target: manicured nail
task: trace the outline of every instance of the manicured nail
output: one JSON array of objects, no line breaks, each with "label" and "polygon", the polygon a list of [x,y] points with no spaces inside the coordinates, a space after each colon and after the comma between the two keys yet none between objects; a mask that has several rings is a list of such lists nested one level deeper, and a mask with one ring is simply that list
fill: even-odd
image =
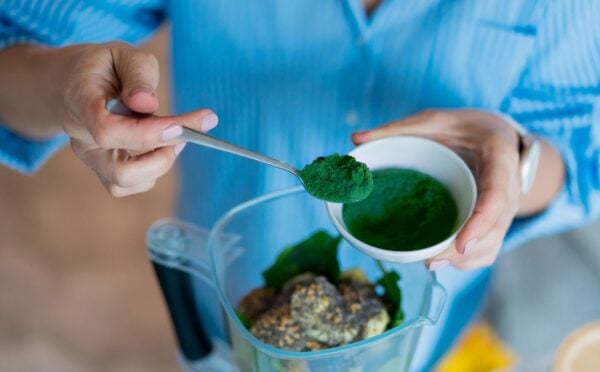
[{"label": "manicured nail", "polygon": [[176,138],[183,133],[183,128],[179,125],[173,124],[163,130],[162,134],[162,138],[165,142],[166,141]]},{"label": "manicured nail", "polygon": [[363,131],[359,131],[352,133],[352,141],[357,144],[363,143],[369,141],[369,131],[367,130]]},{"label": "manicured nail", "polygon": [[205,132],[210,130],[216,127],[218,123],[218,118],[216,114],[212,113],[210,113],[202,118],[201,121],[202,130]]},{"label": "manicured nail", "polygon": [[478,243],[478,239],[477,238],[473,238],[465,244],[462,254],[470,254],[477,244]]},{"label": "manicured nail", "polygon": [[176,145],[175,144],[174,151],[175,155],[178,156],[185,147],[187,144],[187,142],[183,142]]},{"label": "manicured nail", "polygon": [[130,91],[129,95],[130,97],[138,93],[146,93],[153,96],[154,94],[154,92],[148,89],[144,88],[137,88]]},{"label": "manicured nail", "polygon": [[440,269],[449,265],[451,263],[447,260],[443,259],[439,260],[435,260],[431,261],[428,268],[433,271]]}]

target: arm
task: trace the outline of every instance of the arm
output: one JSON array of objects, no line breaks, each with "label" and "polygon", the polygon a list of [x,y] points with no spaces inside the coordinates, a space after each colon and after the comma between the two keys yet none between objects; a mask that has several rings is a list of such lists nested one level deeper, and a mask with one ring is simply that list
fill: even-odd
[{"label": "arm", "polygon": [[[155,93],[159,78],[159,66],[155,57],[124,43],[75,45],[66,48],[44,49],[28,46],[9,48],[7,61],[15,66],[19,65],[16,78],[27,78],[24,88],[2,97],[0,105],[7,108],[6,123],[17,132],[30,137],[50,135],[63,128],[70,138],[71,146],[76,156],[95,172],[108,190],[115,196],[123,196],[146,191],[152,188],[157,179],[169,170],[185,144],[177,138],[184,126],[203,131],[211,130],[217,123],[216,115],[208,110],[199,110],[184,115],[159,117],[153,114],[158,110],[159,101]],[[127,117],[108,113],[105,107],[108,99],[119,97],[128,108],[140,114],[135,117]],[[5,56],[3,52],[0,56],[0,62]],[[7,83],[12,78],[5,77]]]},{"label": "arm", "polygon": [[[68,72],[74,61],[76,48],[55,48],[62,46],[85,42],[101,42],[118,40],[135,43],[150,35],[164,19],[162,0],[139,0],[134,5],[127,3],[107,3],[103,0],[86,1],[74,6],[70,3],[43,0],[0,1],[0,85],[0,163],[21,172],[32,173],[55,151],[69,139],[62,133],[63,118],[61,112],[64,105],[60,91],[65,81],[64,73]],[[42,44],[53,48],[41,48]]]},{"label": "arm", "polygon": [[81,47],[53,48],[48,48],[32,45],[17,45],[0,52],[0,82],[0,86],[12,88],[0,90],[0,121],[9,129],[25,138],[40,139],[52,138],[63,131],[64,111],[63,86],[69,74],[74,68],[74,64],[81,52]]},{"label": "arm", "polygon": [[[81,39],[94,39],[100,27],[89,28],[78,16],[88,17],[92,14],[107,14],[101,1],[87,3],[78,8],[53,9],[54,19],[47,18],[47,7],[57,5],[52,2],[33,0],[34,4],[29,1],[14,1],[9,4],[0,3],[0,13],[4,23],[0,31],[0,48],[8,46],[0,54],[0,86],[13,88],[1,90],[0,98],[0,161],[21,171],[30,171],[65,141],[64,133],[50,139],[64,130],[68,136],[75,155],[97,174],[103,184],[114,196],[124,196],[149,190],[160,176],[168,171],[185,145],[177,137],[185,126],[206,131],[216,125],[217,117],[208,110],[200,110],[183,115],[168,117],[155,116],[159,103],[155,93],[159,78],[158,62],[154,56],[140,51],[126,43],[76,44],[66,47],[44,48],[30,43],[51,41],[47,44],[62,44]],[[90,22],[103,22],[106,27],[99,34],[102,38],[119,37],[126,39],[138,39],[151,31],[158,25],[160,17],[142,16],[140,7],[149,5],[141,1],[134,8],[130,5],[111,5],[111,10],[119,13],[118,17],[84,18]],[[125,117],[108,113],[105,108],[106,100],[118,97],[139,116]],[[31,29],[23,30],[23,25],[31,25]],[[71,20],[71,24],[63,25],[65,19]]]}]

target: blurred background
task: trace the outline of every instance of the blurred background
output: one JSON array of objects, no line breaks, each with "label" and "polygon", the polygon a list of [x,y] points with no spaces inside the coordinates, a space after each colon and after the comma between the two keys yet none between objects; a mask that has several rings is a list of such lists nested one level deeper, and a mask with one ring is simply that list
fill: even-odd
[{"label": "blurred background", "polygon": [[[39,172],[32,176],[22,175],[0,166],[0,371],[177,371],[175,356],[176,348],[167,313],[145,249],[144,238],[146,228],[157,218],[169,216],[173,200],[175,176],[172,171],[160,180],[152,191],[141,195],[118,199],[111,197],[93,173],[82,164],[67,147],[58,152]],[[143,48],[158,55],[161,65],[161,82],[159,92],[162,113],[168,112],[168,61],[165,56],[167,31],[165,27]]]},{"label": "blurred background", "polygon": [[[162,178],[150,193],[116,200],[106,192],[94,174],[86,168],[65,147],[34,176],[23,176],[0,166],[0,371],[177,371],[175,356],[176,348],[167,313],[145,250],[144,233],[149,224],[158,218],[170,215],[175,185],[173,172]],[[581,325],[600,318],[600,222],[579,231],[536,241],[501,258],[497,266],[487,306],[482,316],[485,332],[470,332],[477,345],[487,345],[484,354],[495,348],[510,360],[518,360],[519,370],[528,371],[547,370],[556,348],[567,335]],[[144,48],[158,55],[162,70],[160,92],[161,112],[168,112],[168,63],[165,52],[168,29],[162,29]],[[458,347],[473,359],[484,358],[479,350],[464,340]],[[492,370],[494,363],[489,368],[473,362],[477,371]],[[443,370],[450,371],[455,364],[448,362]],[[490,347],[482,339],[493,339]],[[464,359],[461,371],[467,371]]]}]

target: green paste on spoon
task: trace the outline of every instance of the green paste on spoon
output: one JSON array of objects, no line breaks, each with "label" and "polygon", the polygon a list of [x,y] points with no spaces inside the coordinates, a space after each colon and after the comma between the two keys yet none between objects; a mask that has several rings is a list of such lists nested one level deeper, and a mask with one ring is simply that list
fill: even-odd
[{"label": "green paste on spoon", "polygon": [[434,245],[444,240],[452,233],[457,221],[457,206],[451,194],[443,184],[434,178],[424,173],[409,169],[385,169],[373,171],[374,185],[372,193],[365,199],[357,203],[345,204],[342,211],[343,219],[350,233],[358,239],[370,245],[380,248],[391,250],[405,251],[416,250]]},{"label": "green paste on spoon", "polygon": [[365,164],[357,161],[354,157],[347,155],[334,154],[326,157],[319,157],[300,171],[299,172],[306,190],[316,198],[336,203],[351,203],[359,201],[367,197],[373,189],[373,175]]}]

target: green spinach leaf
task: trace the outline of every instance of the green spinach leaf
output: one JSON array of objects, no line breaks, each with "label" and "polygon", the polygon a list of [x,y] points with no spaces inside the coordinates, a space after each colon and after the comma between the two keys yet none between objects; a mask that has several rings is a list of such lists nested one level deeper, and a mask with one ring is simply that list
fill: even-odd
[{"label": "green spinach leaf", "polygon": [[328,278],[332,283],[337,284],[339,280],[340,270],[340,265],[337,256],[337,250],[341,237],[339,236],[335,237],[322,230],[319,230],[306,239],[292,246],[287,247],[281,252],[272,266],[263,272],[263,276],[265,281],[265,286],[277,290],[281,289],[284,283],[295,276],[307,272],[311,272],[317,275],[322,275]]},{"label": "green spinach leaf", "polygon": [[246,329],[250,329],[252,324],[251,323],[250,319],[244,314],[241,312],[236,310],[236,314],[238,317],[240,321],[244,326]]},{"label": "green spinach leaf", "polygon": [[399,285],[400,276],[396,271],[392,270],[386,271],[381,262],[377,261],[378,266],[382,272],[382,276],[376,281],[376,285],[382,286],[384,301],[392,305],[392,310],[390,314],[391,318],[388,324],[388,329],[396,326],[400,324],[404,321],[404,314],[401,305],[402,300],[401,291]]}]

